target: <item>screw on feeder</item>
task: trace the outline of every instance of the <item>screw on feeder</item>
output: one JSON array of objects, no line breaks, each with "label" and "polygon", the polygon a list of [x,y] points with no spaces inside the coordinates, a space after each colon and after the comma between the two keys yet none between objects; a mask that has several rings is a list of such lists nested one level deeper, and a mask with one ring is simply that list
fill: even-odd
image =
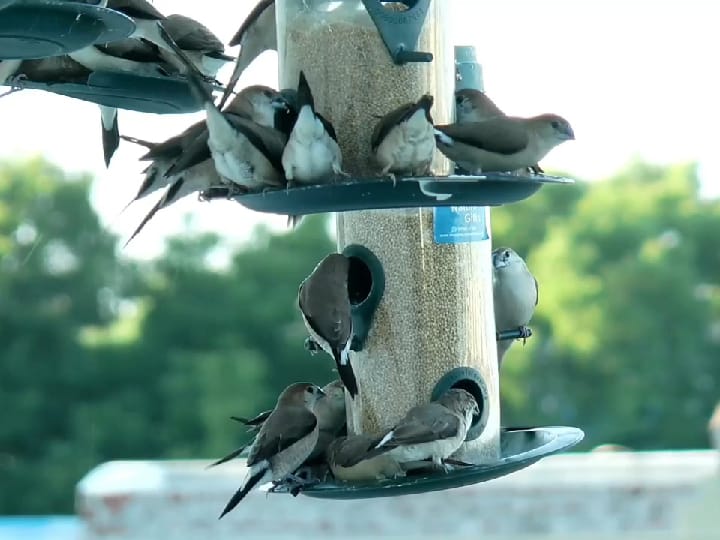
[{"label": "screw on feeder", "polygon": [[526,339],[532,336],[532,330],[528,327],[524,327],[522,328],[514,329],[510,330],[498,331],[496,334],[496,341],[502,341],[520,339]]},{"label": "screw on feeder", "polygon": [[402,11],[391,10],[383,6],[379,0],[362,0],[368,13],[375,24],[394,62],[399,65],[414,62],[431,62],[434,54],[427,52],[420,52],[414,50],[418,43],[418,39],[430,5],[430,0],[405,0],[399,3],[406,5],[409,9]]}]

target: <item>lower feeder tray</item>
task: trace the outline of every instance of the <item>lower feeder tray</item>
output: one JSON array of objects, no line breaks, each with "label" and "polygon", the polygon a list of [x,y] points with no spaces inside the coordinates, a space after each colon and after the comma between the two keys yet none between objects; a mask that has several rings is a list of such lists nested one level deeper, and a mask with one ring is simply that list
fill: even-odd
[{"label": "lower feeder tray", "polygon": [[398,178],[395,186],[390,178],[360,178],[338,183],[297,187],[236,196],[235,200],[250,209],[261,212],[296,215],[374,209],[390,209],[447,206],[496,206],[526,199],[546,184],[573,184],[573,179],[545,175],[519,176],[508,173],[489,173],[474,176],[419,177]]},{"label": "lower feeder tray", "polygon": [[95,43],[104,43],[128,37],[135,29],[135,24],[129,17],[113,10],[96,5],[99,1],[37,0],[0,0],[0,59],[20,59],[39,58],[66,54]]},{"label": "lower feeder tray", "polygon": [[[357,483],[329,482],[312,485],[303,488],[298,492],[309,497],[332,499],[354,499],[397,496],[422,493],[466,486],[495,479],[528,467],[544,457],[567,450],[582,441],[584,433],[581,429],[573,427],[537,427],[535,428],[503,428],[500,435],[501,457],[496,463],[463,467],[459,467],[451,472],[447,473],[438,472],[430,474],[410,475],[404,478],[371,483]],[[291,489],[281,485],[272,493],[291,494]]]},{"label": "lower feeder tray", "polygon": [[23,80],[20,84],[23,89],[39,89],[107,106],[146,113],[169,114],[196,112],[201,108],[193,96],[186,81],[178,77],[152,77],[121,73],[96,71],[90,74],[86,83],[43,83]]}]

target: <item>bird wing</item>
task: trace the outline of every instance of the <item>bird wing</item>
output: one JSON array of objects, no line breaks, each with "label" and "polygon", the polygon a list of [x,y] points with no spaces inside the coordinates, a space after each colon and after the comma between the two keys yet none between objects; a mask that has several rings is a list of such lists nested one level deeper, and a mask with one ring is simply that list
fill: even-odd
[{"label": "bird wing", "polygon": [[480,122],[475,122],[463,124],[453,124],[441,126],[436,126],[436,128],[454,140],[461,143],[490,152],[507,155],[511,155],[523,150],[529,144],[529,136],[522,122],[506,117],[496,117]]},{"label": "bird wing", "polygon": [[178,14],[172,14],[163,22],[163,26],[180,48],[185,51],[195,51],[211,53],[224,51],[224,46],[217,36],[201,23],[191,18]]},{"label": "bird wing", "polygon": [[317,425],[317,420],[314,414],[304,407],[295,407],[283,406],[275,409],[264,423],[253,444],[247,459],[247,466],[251,466],[264,460],[268,460],[295,443],[311,434]]},{"label": "bird wing", "polygon": [[350,337],[352,329],[352,320],[350,304],[347,294],[343,295],[340,289],[326,282],[322,284],[322,289],[314,287],[315,282],[306,280],[300,287],[299,298],[299,306],[308,323],[317,334],[324,338],[331,344],[345,344]]},{"label": "bird wing", "polygon": [[165,159],[169,160],[178,158],[183,155],[184,150],[192,145],[200,136],[205,131],[206,123],[202,120],[192,125],[181,133],[166,140],[160,143],[155,143],[148,153],[142,156],[139,160],[144,161],[161,159]]},{"label": "bird wing", "polygon": [[460,425],[460,420],[458,416],[445,407],[437,403],[430,403],[412,408],[403,420],[392,429],[392,435],[385,445],[393,446],[425,443],[457,436]]},{"label": "bird wing", "polygon": [[256,426],[261,425],[265,422],[272,412],[272,410],[268,410],[260,413],[254,417],[249,419],[243,417],[231,416],[230,418],[247,426]]},{"label": "bird wing", "polygon": [[165,174],[166,178],[176,175],[212,157],[208,146],[209,132],[204,124],[197,135],[189,142],[186,141],[177,148],[180,152],[177,159]]},{"label": "bird wing", "polygon": [[97,44],[93,46],[105,54],[111,56],[141,63],[164,63],[162,56],[160,54],[159,49],[155,44],[143,39],[135,39],[127,38],[104,44]]},{"label": "bird wing", "polygon": [[419,108],[419,103],[408,103],[401,106],[382,117],[375,127],[371,139],[371,148],[374,153],[386,137],[394,127],[411,117]]},{"label": "bird wing", "polygon": [[235,46],[240,44],[245,34],[251,25],[253,25],[263,12],[268,8],[274,4],[274,0],[261,0],[248,15],[229,42],[229,46]]},{"label": "bird wing", "polygon": [[351,436],[335,439],[328,448],[328,458],[341,467],[351,467],[375,455],[370,453],[380,441],[382,437],[372,437],[360,434]]},{"label": "bird wing", "polygon": [[284,172],[281,160],[287,139],[279,130],[266,126],[261,125],[246,118],[237,115],[233,115],[226,113],[228,120],[233,127],[247,138],[250,142],[268,161],[279,173],[284,178]]}]

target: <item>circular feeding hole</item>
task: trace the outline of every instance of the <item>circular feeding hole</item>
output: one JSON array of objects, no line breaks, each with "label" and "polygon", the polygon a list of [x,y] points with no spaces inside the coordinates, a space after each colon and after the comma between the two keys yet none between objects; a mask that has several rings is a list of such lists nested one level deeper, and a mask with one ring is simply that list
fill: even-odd
[{"label": "circular feeding hole", "polygon": [[372,290],[373,282],[371,270],[365,262],[358,257],[349,256],[350,265],[348,279],[348,291],[351,304],[356,306],[362,303],[369,297]]}]

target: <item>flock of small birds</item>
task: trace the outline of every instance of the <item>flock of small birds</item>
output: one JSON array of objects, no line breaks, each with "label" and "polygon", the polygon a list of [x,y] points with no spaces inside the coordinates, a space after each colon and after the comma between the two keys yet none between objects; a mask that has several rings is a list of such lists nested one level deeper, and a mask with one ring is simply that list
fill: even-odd
[{"label": "flock of small birds", "polygon": [[[444,471],[471,465],[453,458],[465,440],[475,415],[479,415],[479,406],[474,396],[461,388],[452,388],[433,401],[413,407],[390,429],[381,433],[348,434],[346,422],[346,392],[354,401],[361,392],[348,354],[353,337],[351,303],[348,291],[349,259],[340,253],[331,253],[324,258],[301,284],[298,293],[298,307],[312,342],[333,358],[340,378],[322,388],[310,383],[298,382],[287,387],[279,396],[273,410],[262,412],[253,418],[231,417],[257,433],[251,443],[235,450],[210,466],[215,466],[246,454],[248,471],[241,485],[222,511],[221,518],[235,507],[255,487],[272,482],[271,492],[283,486],[295,495],[301,490],[331,477],[340,482],[373,482],[404,477],[409,474],[431,470]],[[537,283],[524,262],[512,249],[503,247],[495,249],[492,256],[496,322],[499,328],[526,329],[537,303]],[[512,342],[498,341],[498,358],[499,364]]]},{"label": "flock of small birds", "polygon": [[[109,163],[121,139],[145,146],[148,151],[139,160],[148,162],[143,181],[131,203],[164,188],[164,194],[129,238],[129,243],[157,212],[189,194],[198,192],[200,200],[302,186],[332,183],[349,176],[342,169],[342,153],[332,123],[316,109],[310,84],[302,71],[296,88],[279,90],[254,84],[234,94],[234,87],[242,71],[263,51],[277,48],[274,0],[260,0],[228,44],[241,46],[237,59],[225,54],[223,42],[201,23],[179,14],[165,16],[146,0],[106,0],[105,5],[132,18],[137,28],[129,38],[101,45],[92,45],[63,56],[32,60],[7,60],[0,62],[0,82],[21,88],[23,79],[39,82],[80,82],[96,71],[122,72],[156,77],[172,75],[186,78],[195,97],[202,103],[207,118],[164,142],[152,142],[119,134],[117,109],[100,105],[105,162]],[[545,114],[529,118],[506,116],[483,92],[467,89],[456,92],[456,123],[435,126],[432,117],[433,96],[427,94],[387,112],[382,118],[367,119],[376,123],[370,144],[378,166],[378,177],[396,181],[396,175],[417,176],[429,174],[436,149],[471,174],[520,171],[543,172],[538,164],[554,147],[575,137],[569,122],[557,115]],[[235,69],[219,103],[215,104],[211,90],[221,84],[214,79],[221,65],[235,60]],[[289,225],[296,225],[300,217],[289,216]]]},{"label": "flock of small birds", "polygon": [[[93,45],[67,55],[35,60],[7,60],[0,62],[0,82],[21,87],[23,79],[40,82],[83,82],[94,71],[110,71],[157,76],[185,76],[195,97],[202,103],[206,118],[166,141],[155,143],[119,134],[117,109],[100,106],[106,165],[122,139],[145,146],[148,151],[140,160],[149,162],[143,182],[131,203],[164,188],[164,194],[132,235],[131,240],[157,211],[192,193],[223,192],[226,196],[334,182],[347,176],[342,167],[342,155],[332,123],[316,110],[311,85],[301,70],[296,88],[279,90],[254,84],[234,94],[234,86],[243,70],[263,51],[277,48],[274,0],[261,0],[229,43],[242,46],[236,59],[225,54],[222,42],[202,24],[182,15],[165,16],[146,0],[107,0],[104,4],[133,18],[137,28],[130,38],[102,45]],[[349,258],[334,252],[323,259],[298,289],[298,306],[312,343],[333,357],[340,379],[322,388],[310,383],[293,383],[279,395],[275,408],[250,420],[235,418],[257,432],[253,442],[216,462],[214,466],[247,452],[248,474],[221,514],[231,511],[253,488],[269,481],[298,489],[329,475],[340,481],[372,481],[401,477],[419,468],[446,469],[467,464],[451,459],[463,442],[479,407],[472,394],[454,387],[435,400],[410,409],[398,423],[385,433],[356,435],[346,432],[345,393],[353,401],[361,391],[348,356],[353,332],[348,284]],[[456,123],[435,126],[432,117],[433,96],[425,94],[377,119],[371,142],[379,176],[395,182],[397,175],[427,175],[437,150],[470,173],[495,172],[542,173],[539,162],[556,146],[575,137],[569,122],[553,113],[527,118],[506,116],[483,92],[467,89],[456,92]],[[501,330],[518,329],[524,338],[538,299],[538,284],[521,257],[510,248],[500,247],[492,255],[496,327]],[[235,59],[235,68],[218,106],[211,94],[219,67]],[[513,341],[498,341],[498,363],[502,360]],[[299,217],[289,216],[292,225]]]}]

